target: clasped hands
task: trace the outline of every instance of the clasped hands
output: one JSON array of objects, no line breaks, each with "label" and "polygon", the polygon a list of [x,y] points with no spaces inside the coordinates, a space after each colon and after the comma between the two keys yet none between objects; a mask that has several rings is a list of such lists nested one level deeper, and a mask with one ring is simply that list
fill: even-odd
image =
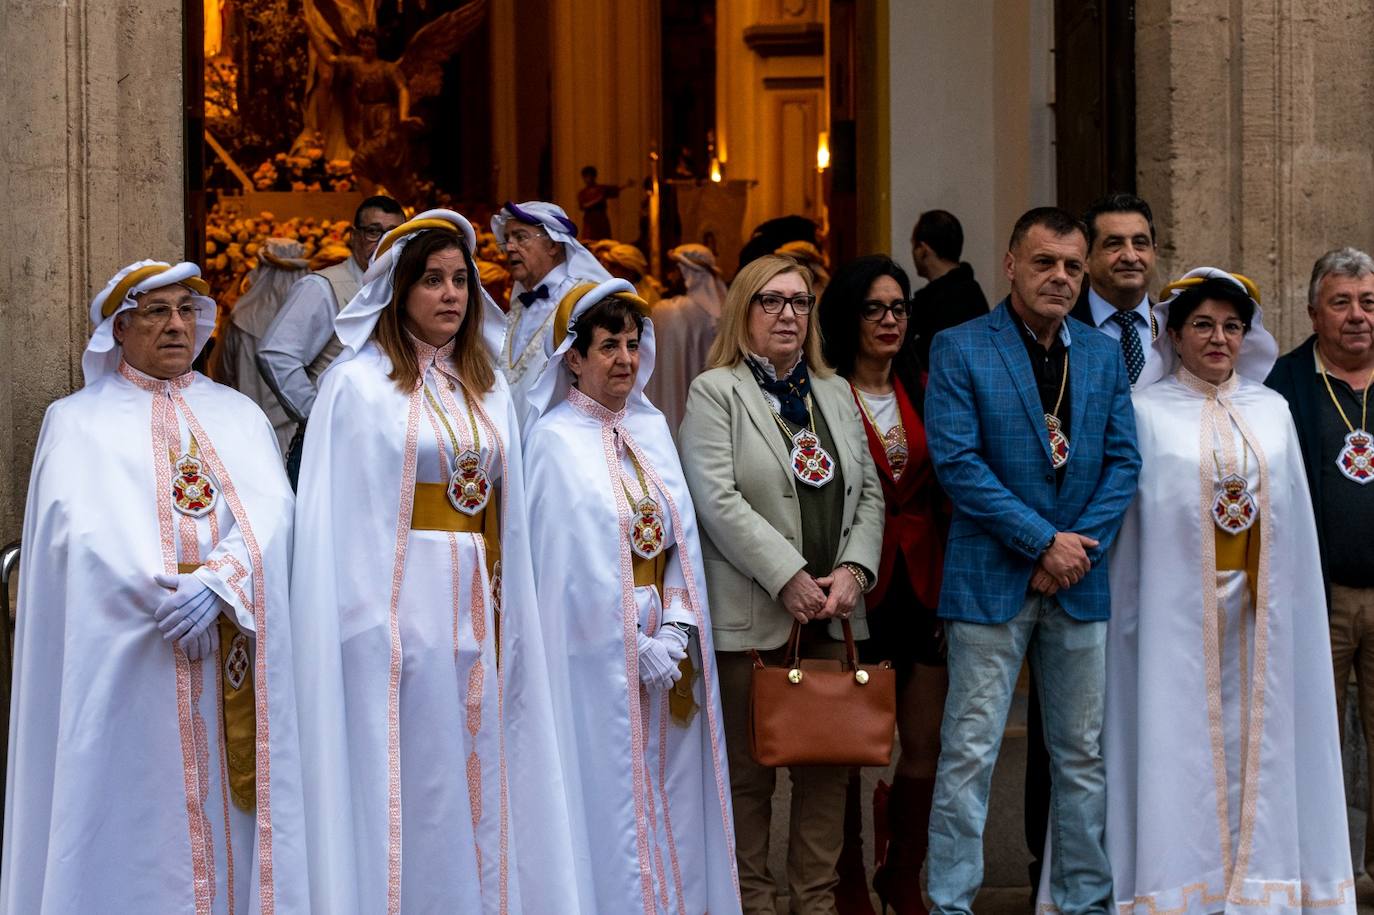
[{"label": "clasped hands", "polygon": [[1067,589],[1082,579],[1091,568],[1091,561],[1086,551],[1099,545],[1098,540],[1073,532],[1057,532],[1049,548],[1038,559],[1030,581],[1030,589],[1050,597],[1062,589]]},{"label": "clasped hands", "polygon": [[814,578],[803,569],[794,574],[783,586],[779,593],[779,600],[785,610],[802,624],[834,617],[849,618],[861,594],[859,584],[848,568],[839,566],[826,576]]},{"label": "clasped hands", "polygon": [[174,575],[158,574],[154,576],[156,583],[170,592],[163,597],[153,614],[159,629],[167,641],[176,643],[192,661],[207,657],[218,648],[218,630],[214,624],[219,614],[228,609],[227,604],[196,576],[189,573],[179,573]]}]

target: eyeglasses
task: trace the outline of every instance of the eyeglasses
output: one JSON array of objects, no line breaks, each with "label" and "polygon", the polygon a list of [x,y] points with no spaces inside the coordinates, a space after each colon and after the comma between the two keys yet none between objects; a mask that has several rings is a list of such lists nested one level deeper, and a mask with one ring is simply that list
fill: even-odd
[{"label": "eyeglasses", "polygon": [[766,314],[781,314],[785,305],[790,305],[795,315],[800,316],[807,316],[812,310],[816,300],[815,295],[801,294],[790,297],[769,293],[759,293],[754,295],[751,301],[757,302]]},{"label": "eyeglasses", "polygon": [[897,300],[887,303],[874,300],[865,300],[860,307],[860,314],[864,321],[876,323],[882,322],[889,312],[897,322],[907,320],[910,314],[910,307],[908,302],[904,300]]},{"label": "eyeglasses", "polygon": [[[1218,325],[1215,321],[1205,318],[1198,318],[1188,322],[1188,325],[1195,334],[1203,339],[1212,337]],[[1239,320],[1229,320],[1220,325],[1225,337],[1233,339],[1242,337],[1245,332],[1245,325]]]},{"label": "eyeglasses", "polygon": [[187,302],[173,308],[171,305],[159,304],[132,309],[130,313],[136,318],[152,326],[161,327],[167,325],[174,312],[182,322],[188,324],[194,324],[197,320],[200,308],[196,303]]},{"label": "eyeglasses", "polygon": [[367,225],[354,225],[353,227],[366,241],[375,242],[382,238],[390,228],[387,226],[375,223]]},{"label": "eyeglasses", "polygon": [[504,242],[498,244],[498,248],[504,252],[508,251],[510,247],[526,248],[534,239],[550,237],[544,232],[529,232],[519,231],[506,234]]}]

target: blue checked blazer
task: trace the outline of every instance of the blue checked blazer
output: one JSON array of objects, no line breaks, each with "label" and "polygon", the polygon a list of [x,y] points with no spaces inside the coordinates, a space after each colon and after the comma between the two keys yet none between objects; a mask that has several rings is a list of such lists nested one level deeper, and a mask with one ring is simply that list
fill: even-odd
[{"label": "blue checked blazer", "polygon": [[925,407],[928,444],[937,475],[954,506],[938,613],[944,619],[979,623],[1004,623],[1020,612],[1037,558],[1057,531],[1073,531],[1095,539],[1101,544],[1088,553],[1094,567],[1080,582],[1056,594],[1061,605],[1075,620],[1105,620],[1111,613],[1105,555],[1134,496],[1140,465],[1129,386],[1118,343],[1086,324],[1066,317],[1069,333],[1070,453],[1062,484],[1057,489],[1043,409],[1024,341],[1025,328],[1005,299],[991,313],[940,333],[934,338]]}]

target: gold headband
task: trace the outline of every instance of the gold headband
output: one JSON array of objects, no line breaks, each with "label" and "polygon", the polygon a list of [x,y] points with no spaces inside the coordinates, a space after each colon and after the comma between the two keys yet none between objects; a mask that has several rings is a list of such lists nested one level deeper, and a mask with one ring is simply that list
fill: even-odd
[{"label": "gold headband", "polygon": [[463,234],[458,226],[449,220],[434,217],[413,219],[387,232],[380,242],[373,259],[379,258],[403,236],[415,232],[427,229],[436,229],[445,230],[461,236]]},{"label": "gold headband", "polygon": [[[597,288],[599,284],[584,282],[576,285],[569,290],[560,301],[555,313],[553,328],[555,351],[561,346],[569,332],[568,325],[573,311],[578,303],[588,294]],[[604,298],[619,298],[628,302],[642,315],[649,315],[650,309],[646,301],[639,296],[626,292],[615,292]]]},{"label": "gold headband", "polygon": [[[113,314],[135,286],[144,280],[163,273],[171,269],[171,265],[153,264],[133,270],[121,280],[101,304],[101,318],[108,318]],[[209,294],[209,285],[201,277],[188,277],[178,282],[201,296]]]},{"label": "gold headband", "polygon": [[[1201,276],[1194,276],[1181,278],[1171,282],[1164,287],[1160,294],[1161,300],[1169,298],[1171,293],[1182,291],[1219,277]],[[1233,273],[1226,274],[1240,284],[1257,305],[1260,303],[1260,293],[1256,283],[1241,274]]]}]

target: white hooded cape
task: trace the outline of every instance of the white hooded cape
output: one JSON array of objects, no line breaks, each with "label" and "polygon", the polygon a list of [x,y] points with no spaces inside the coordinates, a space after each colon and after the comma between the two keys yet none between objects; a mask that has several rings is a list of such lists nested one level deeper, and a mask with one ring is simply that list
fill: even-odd
[{"label": "white hooded cape", "polygon": [[[249,399],[196,373],[161,383],[126,369],[92,373],[88,387],[48,408],[33,465],[23,532],[0,913],[172,912],[211,913],[308,912],[288,597],[292,499],[269,423]],[[230,801],[225,784],[219,658],[192,661],[162,638],[152,614],[166,592],[153,578],[191,560],[204,561],[207,582],[233,609],[234,621],[255,643],[251,665],[256,705],[256,811],[245,813]],[[169,442],[175,435],[184,453],[192,434],[221,491],[211,515],[193,520],[172,510]],[[117,346],[100,351],[118,360]]]},{"label": "white hooded cape", "polygon": [[[532,393],[532,405],[543,414],[527,433],[526,458],[533,551],[558,721],[560,746],[573,815],[578,892],[584,912],[739,912],[739,900],[726,759],[702,560],[693,505],[672,439],[661,414],[644,399],[641,388],[653,364],[653,326],[646,320],[638,381],[626,411],[614,414],[570,388],[561,355],[571,346],[571,333],[555,353]],[[689,649],[697,673],[692,690],[698,709],[685,726],[670,718],[668,692],[650,694],[640,685],[636,633],[653,634],[665,615],[689,619],[699,634]],[[633,454],[661,505],[671,530],[664,592],[633,585],[628,502],[614,475],[624,460],[618,444]],[[619,279],[584,297],[570,320],[611,291],[633,291]]]},{"label": "white hooded cape", "polygon": [[[489,511],[500,511],[501,573],[497,589],[488,576],[482,535],[410,529],[416,482],[446,482],[450,435],[422,389],[406,394],[389,377],[390,361],[368,337],[389,292],[392,267],[405,238],[370,267],[366,283],[335,324],[345,349],[324,375],[305,440],[297,512],[302,531],[294,556],[293,591],[306,626],[298,656],[303,752],[311,778],[307,790],[313,906],[332,915],[410,912],[575,912],[569,829],[530,560],[518,426],[504,381],[473,404],[484,463],[494,487]],[[420,346],[425,385],[457,436],[472,437],[464,392],[433,364],[434,351]],[[500,600],[500,668],[493,613]],[[462,219],[433,210],[423,218]]]}]

